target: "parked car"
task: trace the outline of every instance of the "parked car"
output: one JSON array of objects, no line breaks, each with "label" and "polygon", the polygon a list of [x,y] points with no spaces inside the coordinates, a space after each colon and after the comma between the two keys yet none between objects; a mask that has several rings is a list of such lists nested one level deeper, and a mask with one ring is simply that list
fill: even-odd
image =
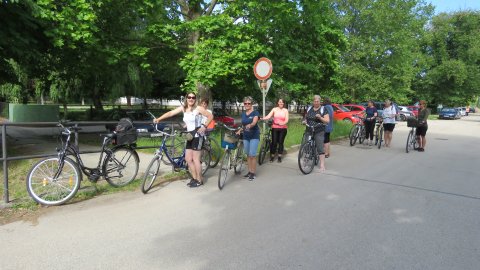
[{"label": "parked car", "polygon": [[[153,120],[156,118],[153,113],[147,110],[131,110],[114,109],[110,113],[105,121],[118,121],[122,118],[129,117],[133,122],[134,127],[137,131],[142,132],[151,132],[155,131],[154,125],[153,125]],[[107,124],[106,127],[107,130],[111,131],[115,130],[116,124]],[[158,127],[161,131],[166,126],[161,122]],[[138,123],[138,121],[151,122],[152,124]]]},{"label": "parked car", "polygon": [[468,112],[472,113],[475,113],[476,111],[475,106],[471,107],[470,106],[470,111]]},{"label": "parked car", "polygon": [[459,119],[461,118],[461,114],[459,110],[456,108],[450,108],[444,107],[446,108],[442,108],[442,109],[439,113],[439,119]]},{"label": "parked car", "polygon": [[466,116],[467,115],[466,111],[466,107],[458,107],[458,109],[460,112],[461,116]]},{"label": "parked car", "polygon": [[366,107],[361,105],[353,104],[345,104],[341,105],[343,106],[351,111],[355,112],[360,113],[364,112],[366,109]]},{"label": "parked car", "polygon": [[405,106],[410,109],[411,109],[412,112],[415,117],[419,116],[418,115],[419,106],[418,106],[412,105],[414,106]]},{"label": "parked car", "polygon": [[358,118],[357,118],[352,115],[356,115],[360,113],[359,112],[351,111],[347,108],[339,104],[335,104],[335,102],[332,106],[334,111],[333,116],[334,120],[341,121],[348,121],[352,123],[356,123],[358,122]]},{"label": "parked car", "polygon": [[405,106],[399,106],[397,107],[401,110],[397,113],[399,113],[400,120],[405,121],[409,117],[413,117],[414,115],[410,108],[409,108]]},{"label": "parked car", "polygon": [[228,114],[224,109],[220,108],[213,108],[213,113],[214,119],[216,122],[220,122],[225,124],[226,125],[231,126],[235,126],[235,119]]}]

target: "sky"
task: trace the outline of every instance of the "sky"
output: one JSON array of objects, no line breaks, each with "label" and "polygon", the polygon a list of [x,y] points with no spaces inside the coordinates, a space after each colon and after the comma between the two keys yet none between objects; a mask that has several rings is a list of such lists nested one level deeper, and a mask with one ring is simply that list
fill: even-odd
[{"label": "sky", "polygon": [[480,0],[428,0],[426,1],[431,3],[431,4],[435,6],[435,14],[438,14],[442,12],[451,12],[463,10],[473,10],[480,11]]}]

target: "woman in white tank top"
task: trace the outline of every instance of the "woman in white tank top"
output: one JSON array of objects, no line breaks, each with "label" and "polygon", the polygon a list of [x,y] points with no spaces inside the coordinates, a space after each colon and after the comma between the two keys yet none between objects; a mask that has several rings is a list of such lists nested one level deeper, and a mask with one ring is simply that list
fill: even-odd
[{"label": "woman in white tank top", "polygon": [[[163,120],[183,112],[183,120],[186,125],[187,131],[193,131],[197,130],[193,139],[187,142],[185,157],[186,161],[188,164],[189,170],[193,178],[187,185],[191,187],[197,187],[203,185],[203,180],[201,170],[201,150],[203,142],[203,136],[209,123],[213,120],[213,115],[202,107],[196,105],[196,94],[191,92],[186,95],[184,105],[170,111],[155,119],[154,122],[158,123]],[[207,121],[203,121],[205,116]]]}]

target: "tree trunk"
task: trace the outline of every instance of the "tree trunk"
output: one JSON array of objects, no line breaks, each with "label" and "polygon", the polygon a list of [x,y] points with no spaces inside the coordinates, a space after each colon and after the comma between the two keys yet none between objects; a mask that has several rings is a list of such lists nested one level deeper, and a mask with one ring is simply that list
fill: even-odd
[{"label": "tree trunk", "polygon": [[93,99],[93,103],[95,107],[95,109],[99,111],[103,111],[103,107],[100,96],[98,87],[96,85],[94,88],[94,94],[92,98]]}]

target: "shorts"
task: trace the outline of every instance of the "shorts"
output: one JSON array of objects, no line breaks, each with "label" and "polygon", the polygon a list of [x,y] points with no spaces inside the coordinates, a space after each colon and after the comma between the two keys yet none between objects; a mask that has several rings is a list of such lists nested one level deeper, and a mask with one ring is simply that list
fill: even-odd
[{"label": "shorts", "polygon": [[395,124],[391,123],[384,123],[383,126],[385,131],[393,132],[394,128],[395,128]]},{"label": "shorts", "polygon": [[[314,138],[317,150],[317,154],[320,155],[326,154],[324,152],[324,147],[325,131],[318,131],[314,133]],[[305,134],[304,142],[307,142],[309,134],[311,133],[307,132]]]},{"label": "shorts", "polygon": [[416,136],[420,136],[425,137],[426,135],[427,129],[428,131],[428,126],[418,126],[416,129]]},{"label": "shorts", "polygon": [[195,137],[191,140],[186,142],[186,149],[190,149],[194,150],[199,151],[202,149],[204,143],[205,137],[203,136],[198,136],[200,137]]},{"label": "shorts", "polygon": [[255,157],[257,153],[258,146],[260,141],[259,139],[255,139],[245,140],[244,138],[243,142],[244,146],[244,153],[246,153],[248,157]]},{"label": "shorts", "polygon": [[325,132],[324,139],[324,144],[331,142],[330,141],[330,132]]}]

